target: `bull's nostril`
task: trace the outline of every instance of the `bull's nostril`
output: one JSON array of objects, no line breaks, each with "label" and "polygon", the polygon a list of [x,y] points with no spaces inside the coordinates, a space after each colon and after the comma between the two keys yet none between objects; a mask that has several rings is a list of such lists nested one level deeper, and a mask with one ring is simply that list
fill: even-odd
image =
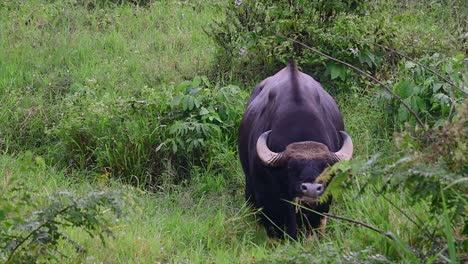
[{"label": "bull's nostril", "polygon": [[322,192],[323,190],[323,186],[318,186],[317,188],[317,192]]},{"label": "bull's nostril", "polygon": [[302,184],[301,187],[302,191],[305,191],[303,192],[307,191],[307,186],[304,184]]}]

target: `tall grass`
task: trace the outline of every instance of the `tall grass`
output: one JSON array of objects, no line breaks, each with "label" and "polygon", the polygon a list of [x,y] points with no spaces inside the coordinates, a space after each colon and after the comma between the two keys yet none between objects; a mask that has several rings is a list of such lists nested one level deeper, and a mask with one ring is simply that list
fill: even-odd
[{"label": "tall grass", "polygon": [[[3,141],[9,142],[9,150],[23,150],[52,145],[55,139],[48,133],[48,129],[60,122],[63,114],[69,111],[84,111],[87,107],[85,97],[99,102],[100,98],[111,97],[108,101],[112,101],[118,98],[140,98],[142,89],[146,87],[157,90],[164,84],[181,81],[199,74],[207,73],[211,64],[214,48],[209,37],[203,33],[203,29],[210,20],[214,19],[217,12],[217,5],[207,3],[197,8],[182,2],[155,2],[146,8],[137,8],[129,4],[89,9],[75,1],[57,1],[51,2],[36,0],[24,2],[8,1],[1,4],[0,59],[0,103],[2,107],[0,115],[0,125]],[[71,96],[79,106],[77,109],[70,109]]]}]

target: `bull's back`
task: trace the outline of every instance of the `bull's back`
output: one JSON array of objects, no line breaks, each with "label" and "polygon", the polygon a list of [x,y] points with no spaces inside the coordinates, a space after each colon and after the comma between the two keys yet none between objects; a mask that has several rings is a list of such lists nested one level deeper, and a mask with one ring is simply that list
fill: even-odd
[{"label": "bull's back", "polygon": [[273,76],[267,78],[254,88],[239,128],[238,145],[240,159],[245,175],[249,178],[252,173],[253,163],[257,161],[256,154],[256,141],[262,132],[272,130],[268,144],[273,151],[282,151],[290,143],[309,140],[320,142],[326,145],[333,151],[338,150],[341,144],[338,130],[344,130],[344,123],[340,112],[333,98],[324,90],[320,84],[310,76],[298,71],[295,66],[290,64]]}]

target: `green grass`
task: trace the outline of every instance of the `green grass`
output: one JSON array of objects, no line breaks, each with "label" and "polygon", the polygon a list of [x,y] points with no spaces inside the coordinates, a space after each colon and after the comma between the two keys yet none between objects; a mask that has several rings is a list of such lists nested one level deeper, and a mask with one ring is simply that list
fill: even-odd
[{"label": "green grass", "polygon": [[[66,176],[64,172],[49,168],[33,170],[25,174],[22,168],[25,163],[22,158],[17,159],[3,155],[0,159],[0,172],[11,177],[23,177],[28,187],[38,191],[34,196],[48,204],[46,197],[53,196],[58,190],[69,189],[79,193],[88,191],[94,188],[123,190],[135,199],[135,205],[128,208],[127,216],[119,220],[112,229],[116,238],[107,240],[106,245],[102,245],[98,238],[91,238],[85,233],[72,229],[68,230],[72,237],[88,250],[86,254],[78,254],[68,247],[62,248],[63,253],[72,255],[73,263],[101,261],[108,263],[149,263],[153,262],[190,263],[225,263],[240,262],[244,263],[292,261],[294,263],[310,263],[311,259],[319,258],[313,263],[328,263],[332,260],[338,262],[345,258],[364,261],[369,258],[397,260],[403,261],[409,257],[395,244],[380,234],[349,223],[329,219],[327,233],[319,238],[305,238],[298,242],[269,242],[262,227],[256,224],[251,212],[244,206],[242,190],[231,190],[200,192],[200,180],[195,186],[188,183],[181,186],[162,186],[166,189],[153,194],[116,183],[107,186],[97,183],[91,184],[80,179],[80,175]],[[404,216],[382,199],[375,199],[379,196],[370,189],[356,198],[358,191],[358,184],[350,184],[335,204],[332,213],[356,219],[393,233],[405,241],[417,242],[417,236],[421,233]],[[425,208],[420,206],[408,207],[404,199],[405,193],[387,194],[388,198],[399,207],[424,216]],[[215,176],[207,174],[198,176],[209,178]]]},{"label": "green grass", "polygon": [[[0,181],[6,182],[9,177],[21,178],[33,192],[34,198],[47,205],[48,197],[65,188],[79,193],[95,189],[122,190],[134,199],[135,204],[129,204],[126,217],[121,219],[112,227],[115,237],[106,239],[106,244],[72,228],[67,231],[88,250],[85,254],[76,253],[70,246],[61,245],[60,249],[71,263],[368,263],[415,263],[417,257],[407,246],[418,248],[423,231],[403,215],[396,207],[422,222],[431,222],[428,206],[424,201],[411,206],[408,202],[410,194],[400,190],[385,193],[385,200],[379,192],[384,180],[384,175],[360,193],[361,189],[371,177],[369,172],[359,172],[344,186],[342,197],[336,197],[331,213],[365,222],[395,235],[398,241],[392,241],[374,231],[346,222],[329,219],[326,233],[318,238],[304,238],[297,242],[285,241],[269,241],[263,229],[245,205],[243,197],[244,181],[232,138],[217,136],[218,143],[205,149],[220,151],[208,161],[190,168],[187,177],[178,178],[178,169],[200,158],[195,154],[184,164],[172,164],[181,158],[152,151],[168,137],[161,132],[164,116],[179,83],[201,75],[214,76],[216,47],[204,31],[213,20],[222,19],[223,1],[155,1],[147,7],[137,7],[127,4],[87,8],[82,1],[58,1],[33,0],[29,1],[5,1],[0,4],[0,126]],[[340,94],[337,100],[355,145],[355,163],[362,164],[377,153],[383,153],[382,164],[392,164],[393,156],[392,128],[382,105],[369,92],[364,95]],[[434,17],[410,16],[415,10],[410,10],[397,19],[414,24],[420,35],[425,21],[433,22]],[[27,150],[45,159],[46,166],[39,168],[23,158]],[[158,177],[157,185],[146,186],[150,191],[126,185],[129,181],[137,185],[146,180],[142,177]],[[228,129],[238,123],[238,110],[232,110],[233,116],[226,117]],[[441,39],[444,35],[438,26],[431,24],[430,31]],[[403,28],[401,38],[410,38],[412,26]],[[139,109],[128,102],[141,100],[149,104]],[[209,89],[216,90],[224,80],[213,80]],[[183,112],[192,118],[200,113],[196,112]],[[241,92],[237,97],[245,99],[248,92]],[[109,167],[126,169],[125,174]],[[451,257],[454,253],[453,242],[450,248]],[[438,52],[444,47],[436,46]],[[160,169],[146,168],[150,165]]]},{"label": "green grass", "polygon": [[11,149],[22,150],[43,145],[54,140],[47,133],[49,128],[60,122],[62,115],[68,111],[77,111],[81,109],[71,109],[68,103],[72,95],[84,94],[96,101],[109,94],[113,95],[111,99],[139,97],[144,86],[155,89],[164,84],[176,83],[194,76],[207,73],[211,66],[215,49],[211,40],[203,31],[219,12],[217,3],[205,4],[196,8],[191,5],[180,2],[155,2],[148,8],[135,8],[131,5],[121,5],[117,7],[98,8],[89,10],[82,5],[67,1],[58,1],[50,2],[37,0],[24,2],[8,1],[2,4],[0,21],[3,30],[0,31],[0,105],[4,106],[0,112],[0,127],[3,132],[3,138]]}]

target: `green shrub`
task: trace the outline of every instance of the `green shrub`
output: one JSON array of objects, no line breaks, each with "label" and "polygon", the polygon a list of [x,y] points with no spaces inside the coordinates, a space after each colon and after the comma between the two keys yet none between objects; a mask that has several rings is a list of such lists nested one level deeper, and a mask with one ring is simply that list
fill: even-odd
[{"label": "green shrub", "polygon": [[[144,185],[162,183],[162,173],[174,170],[173,179],[177,181],[188,176],[191,166],[210,162],[213,157],[235,147],[237,127],[244,108],[245,95],[238,87],[232,86],[220,87],[212,85],[206,77],[197,76],[191,81],[185,81],[176,86],[172,85],[152,88],[146,86],[141,90],[138,98],[125,98],[111,94],[106,94],[99,99],[95,98],[92,93],[86,90],[67,96],[64,100],[67,111],[61,121],[48,132],[57,140],[56,158],[63,164],[82,169],[90,169],[103,173],[109,173],[126,181]],[[218,162],[230,163],[217,158]]]},{"label": "green shrub", "polygon": [[[28,177],[36,177],[49,172],[42,157],[34,156],[31,152],[27,152],[19,158],[14,171],[4,166],[1,159],[0,168],[0,174],[2,178],[2,185],[0,185],[0,261],[7,263],[31,263],[46,262],[52,260],[64,260],[68,257],[58,250],[63,248],[65,244],[70,246],[82,254],[87,249],[75,241],[67,234],[73,229],[80,229],[92,237],[97,236],[104,242],[104,236],[112,235],[110,228],[117,217],[121,217],[124,202],[121,193],[106,191],[92,191],[80,196],[68,191],[62,191],[45,196],[34,187],[27,184]],[[111,212],[104,214],[104,209]]]},{"label": "green shrub", "polygon": [[232,71],[235,77],[251,82],[275,72],[292,58],[296,59],[306,72],[323,82],[333,79],[340,89],[349,89],[343,83],[356,81],[354,77],[349,75],[350,70],[341,65],[328,61],[324,58],[298,45],[278,37],[277,35],[289,37],[318,48],[323,52],[357,65],[367,70],[374,70],[381,65],[384,53],[371,44],[375,43],[389,44],[396,29],[389,23],[385,23],[386,17],[367,16],[373,10],[363,1],[279,1],[263,0],[261,1],[238,1],[241,3],[228,6],[225,21],[216,24],[212,29],[211,34],[221,48],[218,58],[221,73]]},{"label": "green shrub", "polygon": [[[445,120],[450,119],[453,115],[455,105],[463,100],[464,95],[459,89],[467,91],[466,86],[468,82],[468,74],[465,70],[467,65],[463,53],[453,58],[445,58],[440,54],[436,53],[431,56],[426,56],[418,60],[419,63],[433,69],[453,82],[458,88],[452,86],[448,82],[436,75],[430,72],[423,67],[409,60],[402,60],[399,65],[398,74],[393,80],[388,81],[393,84],[393,91],[401,97],[418,115],[421,119],[429,124],[441,125]],[[409,121],[414,123],[414,118],[405,107],[392,97],[392,109],[390,113],[396,118],[395,124],[401,124]]]},{"label": "green shrub", "polygon": [[395,161],[390,163],[386,162],[382,167],[372,163],[379,159],[369,161],[374,180],[382,182],[382,176],[386,177],[384,188],[393,192],[402,189],[410,194],[407,199],[412,205],[419,204],[425,205],[429,218],[423,221],[420,217],[409,212],[405,215],[417,226],[421,233],[417,241],[414,241],[412,246],[423,262],[431,262],[430,259],[445,262],[449,259],[454,263],[467,257],[466,246],[466,238],[468,234],[467,222],[468,180],[466,174],[468,170],[467,161],[467,114],[468,100],[457,103],[456,114],[451,121],[445,121],[440,125],[428,126],[426,131],[418,127],[407,124],[404,131],[395,135],[396,144],[399,150],[395,156]]},{"label": "green shrub", "polygon": [[[278,36],[288,37],[313,47],[327,54],[358,67],[382,80],[401,78],[400,71],[405,74],[406,70],[402,69],[399,56],[384,50],[376,44],[392,47],[413,57],[429,58],[435,53],[453,57],[467,49],[459,39],[464,33],[461,26],[467,5],[462,1],[450,1],[454,9],[444,8],[444,4],[438,1],[428,3],[389,1],[345,1],[341,0],[327,1],[281,1],[263,0],[261,1],[237,1],[227,7],[224,21],[214,23],[210,33],[220,48],[218,55],[218,69],[221,76],[232,75],[234,80],[252,84],[282,68],[291,58],[295,58],[304,71],[310,74],[334,94],[341,92],[367,94],[375,90],[369,81],[343,65],[331,61],[299,45]],[[407,112],[397,109],[404,120]],[[450,30],[443,28],[440,20],[442,20]],[[453,13],[454,19],[447,19],[452,17],[446,13]]]},{"label": "green shrub", "polygon": [[468,132],[467,124],[468,100],[465,99],[458,105],[455,117],[450,121],[446,121],[440,126],[434,126],[427,132],[417,127],[412,130],[409,125],[405,131],[397,135],[397,140],[398,146],[408,154],[401,166],[394,169],[399,172],[392,177],[396,180],[396,183],[411,189],[419,191],[413,193],[413,198],[415,202],[422,198],[431,200],[432,210],[436,213],[441,213],[442,207],[442,198],[439,192],[443,191],[448,203],[449,208],[454,209],[454,221],[465,213],[465,208],[468,196],[465,191],[468,186],[466,180],[466,173],[468,170],[468,166],[466,153],[468,149],[466,145]]}]

